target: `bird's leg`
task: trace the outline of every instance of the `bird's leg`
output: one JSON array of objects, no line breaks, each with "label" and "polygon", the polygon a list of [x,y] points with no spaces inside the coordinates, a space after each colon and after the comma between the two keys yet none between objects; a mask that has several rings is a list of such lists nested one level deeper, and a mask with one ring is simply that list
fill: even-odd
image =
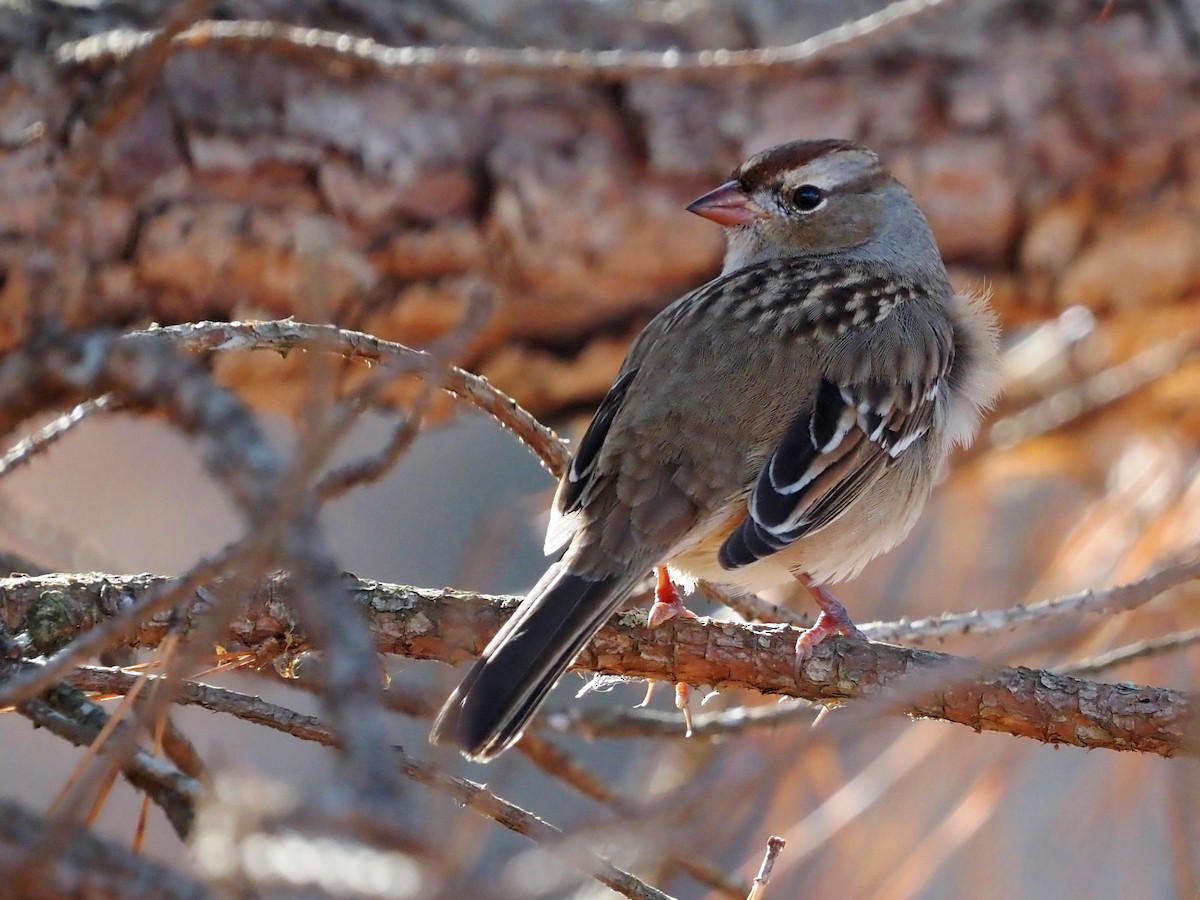
[{"label": "bird's leg", "polygon": [[801,633],[796,642],[795,651],[796,676],[798,680],[804,663],[820,643],[827,638],[834,635],[865,639],[865,635],[856,627],[845,607],[825,588],[812,582],[806,575],[798,575],[798,579],[809,591],[820,609],[818,617],[813,625]]},{"label": "bird's leg", "polygon": [[691,710],[691,689],[689,685],[685,683],[676,683],[675,707],[682,712],[685,723],[685,736],[690,738],[693,734],[693,722]]},{"label": "bird's leg", "polygon": [[648,613],[647,624],[648,628],[655,628],[677,616],[685,618],[696,618],[696,614],[686,608],[676,588],[672,582],[666,566],[657,566],[655,570],[656,577],[655,600]]},{"label": "bird's leg", "polygon": [[646,680],[647,688],[643,700],[639,703],[634,705],[633,709],[647,708],[649,705],[655,692],[657,682],[652,680]]},{"label": "bird's leg", "polygon": [[[655,589],[655,601],[648,612],[647,623],[648,628],[655,628],[677,616],[684,618],[697,618],[696,614],[686,608],[665,566],[655,567],[656,582]],[[677,683],[675,702],[677,708],[683,712],[686,726],[686,736],[692,736],[692,722],[690,705],[691,693],[689,686],[683,683]],[[646,697],[638,707],[645,707],[649,702],[656,682],[650,681],[648,687]]]}]

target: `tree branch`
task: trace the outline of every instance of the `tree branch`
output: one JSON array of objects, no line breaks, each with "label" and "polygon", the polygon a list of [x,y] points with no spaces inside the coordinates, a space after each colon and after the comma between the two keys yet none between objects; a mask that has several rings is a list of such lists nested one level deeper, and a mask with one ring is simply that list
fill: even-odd
[{"label": "tree branch", "polygon": [[305,324],[289,320],[252,322],[202,322],[152,328],[127,335],[130,342],[165,341],[177,349],[199,352],[223,350],[271,350],[285,355],[295,349],[333,353],[346,358],[397,367],[411,367],[414,362],[437,369],[444,390],[470,403],[509,430],[530,449],[554,476],[561,476],[570,465],[570,454],[561,439],[509,396],[495,388],[483,377],[453,366],[442,366],[435,355],[363,333],[326,325]]},{"label": "tree branch", "polygon": [[[213,896],[213,892],[180,872],[172,870],[112,843],[98,839],[82,827],[72,827],[57,845],[55,854],[36,870],[36,884],[26,885],[6,881],[4,894],[13,891],[9,896],[44,897],[103,897],[112,900],[139,900],[150,896],[167,900],[199,900]],[[0,872],[13,872],[45,841],[53,826],[13,801],[0,800]]]},{"label": "tree branch", "polygon": [[[682,713],[643,708],[639,709],[605,708],[584,710],[576,705],[567,708],[546,711],[542,719],[544,727],[553,731],[579,734],[589,739],[608,738],[651,738],[671,740],[684,740],[686,723]],[[730,709],[692,714],[692,740],[709,740],[761,730],[772,731],[792,725],[812,725],[817,713],[812,703],[801,700],[782,700],[776,703],[753,706],[738,706]]]},{"label": "tree branch", "polygon": [[[882,9],[788,46],[747,49],[716,49],[694,52],[616,49],[599,51],[528,48],[387,46],[368,38],[268,21],[203,21],[174,38],[177,45],[192,48],[217,46],[246,51],[268,51],[336,66],[339,71],[358,69],[403,77],[451,78],[466,74],[476,77],[526,76],[588,82],[612,83],[650,77],[695,81],[723,81],[734,75],[787,76],[834,60],[841,51],[858,51],[867,40],[883,37],[894,27],[911,21],[915,16],[945,4],[948,0],[897,0]],[[106,69],[153,40],[159,32],[119,29],[61,45],[55,57],[61,65]]]},{"label": "tree branch", "polygon": [[[875,696],[885,705],[915,717],[936,718],[972,727],[1083,747],[1147,752],[1167,756],[1196,753],[1193,730],[1197,699],[1184,692],[1146,686],[1101,684],[1028,668],[988,667],[943,653],[840,639],[824,642],[806,664],[799,682],[793,672],[796,629],[786,626],[751,625],[707,620],[678,620],[652,631],[645,627],[645,613],[637,609],[617,614],[576,661],[576,669],[623,677],[655,679],[728,689],[743,688],[825,702]],[[520,601],[451,591],[432,591],[345,578],[368,615],[380,652],[455,663],[476,656]],[[228,629],[229,639],[257,652],[262,660],[307,649],[311,645],[290,610],[292,588],[286,575],[266,579]],[[50,588],[85,604],[113,589],[134,597],[167,580],[159,577],[54,576],[0,581],[0,610],[9,619],[30,608]],[[155,646],[167,631],[165,616],[143,622],[129,640],[135,646]],[[1120,596],[1129,586],[1113,589]]]},{"label": "tree branch", "polygon": [[892,623],[875,622],[862,624],[859,628],[873,640],[888,642],[892,641],[921,642],[968,634],[976,636],[1001,633],[1022,626],[1034,626],[1053,619],[1128,611],[1143,605],[1171,588],[1200,577],[1200,558],[1190,558],[1166,566],[1134,582],[1102,589],[1090,589],[1032,604],[1019,604],[1000,610],[978,610],[965,613],[947,613],[914,621],[903,619]]},{"label": "tree branch", "polygon": [[[442,793],[536,843],[554,845],[563,839],[562,831],[539,817],[493,793],[484,786],[446,773],[431,763],[415,759],[398,747],[391,747],[393,758],[407,777]],[[184,681],[177,685],[176,702],[230,715],[304,740],[337,747],[340,741],[335,733],[318,719],[244,693],[191,681]],[[571,861],[587,873],[623,896],[640,900],[671,900],[666,895],[603,858],[590,853],[571,852]],[[116,669],[86,667],[75,671],[71,680],[79,689],[119,693],[127,692],[138,677]]]},{"label": "tree branch", "polygon": [[80,424],[95,413],[103,411],[112,411],[119,407],[110,395],[103,395],[94,399],[82,402],[68,412],[61,415],[13,445],[0,459],[0,478],[30,461],[69,433]]},{"label": "tree branch", "polygon": [[[166,344],[129,340],[104,329],[68,335],[47,329],[0,361],[0,432],[10,431],[33,414],[107,392],[139,408],[161,410],[183,431],[209,440],[206,466],[239,506],[248,527],[242,549],[270,536],[272,558],[294,567],[296,575],[295,607],[318,642],[333,651],[323,677],[323,700],[331,720],[343,730],[347,780],[363,797],[381,801],[397,786],[391,767],[375,749],[386,741],[387,727],[369,635],[341,592],[343,585],[317,525],[315,499],[292,483],[285,461],[263,436],[254,418],[236,396],[216,385],[204,369]],[[66,659],[58,658],[34,673],[22,672],[0,688],[0,706],[30,699],[57,677]],[[69,657],[89,642],[86,636],[63,653]]]},{"label": "tree branch", "polygon": [[[875,641],[918,643],[966,634],[987,635],[1064,616],[1133,609],[1181,581],[1200,576],[1200,557],[1169,566],[1141,581],[1100,591],[1090,590],[1034,604],[1018,604],[1006,609],[950,613],[909,621],[863,623],[859,629]],[[349,358],[403,368],[416,362],[431,366],[437,362],[432,354],[358,332],[327,325],[314,325],[284,320],[255,322],[203,322],[153,328],[128,335],[127,341],[165,340],[178,349],[202,352],[221,350],[271,350],[285,355],[296,349],[334,353]],[[560,437],[512,399],[483,378],[450,365],[441,376],[443,389],[475,406],[511,432],[535,454],[549,472],[558,478],[570,466],[570,453]],[[696,588],[703,597],[729,607],[750,621],[783,622],[803,627],[810,623],[807,617],[754,596],[737,594],[703,582]]]},{"label": "tree branch", "polygon": [[[108,740],[106,748],[114,752],[128,781],[135,787],[146,792],[163,811],[180,838],[186,840],[191,833],[196,805],[201,793],[199,781],[182,773],[174,766],[135,746],[127,755],[122,755],[114,742]],[[41,727],[79,747],[91,747],[110,723],[108,712],[66,682],[59,682],[42,696],[20,704],[16,709],[36,727]],[[0,627],[0,685],[17,672],[38,667],[36,663],[20,658],[19,648]],[[116,728],[134,744],[135,739],[127,723],[117,723]]]},{"label": "tree branch", "polygon": [[1155,638],[1133,643],[1090,658],[1066,665],[1063,670],[1076,676],[1093,675],[1132,661],[1172,652],[1192,646],[1200,642],[1200,628],[1193,628]]}]

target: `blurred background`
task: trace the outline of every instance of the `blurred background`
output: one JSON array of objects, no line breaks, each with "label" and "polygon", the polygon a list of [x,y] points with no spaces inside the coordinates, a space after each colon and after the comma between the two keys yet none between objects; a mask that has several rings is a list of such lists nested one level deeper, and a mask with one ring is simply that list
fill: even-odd
[{"label": "blurred background", "polygon": [[[73,135],[121,77],[118,63],[54,50],[115,28],[152,28],[179,11],[173,3],[14,4],[0,10],[0,331],[10,344],[53,255],[53,283],[87,300],[65,305],[80,322],[144,323],[280,317],[326,321],[423,347],[462,323],[471,285],[485,281],[495,301],[457,356],[566,435],[576,438],[615,374],[630,340],[661,306],[720,270],[720,230],[682,210],[752,152],[791,138],[850,137],[874,147],[925,208],[957,285],[988,294],[1004,325],[1006,393],[972,449],[959,455],[912,536],[838,593],[859,622],[1003,607],[1134,579],[1185,553],[1200,539],[1200,90],[1200,3],[979,0],[939,3],[802,65],[598,72],[584,53],[548,70],[462,65],[438,72],[357,64],[256,45],[180,48],[145,86],[138,107],[89,151],[90,178],[65,181]],[[396,719],[398,741],[545,817],[679,899],[743,896],[771,833],[787,837],[768,897],[1103,898],[1194,896],[1200,887],[1200,773],[1194,760],[1065,748],[933,722],[874,719],[832,741],[813,741],[808,719],[705,741],[672,735],[599,739],[541,730],[623,801],[597,803],[513,753],[484,769],[425,748],[428,720]],[[421,586],[522,593],[545,568],[540,548],[553,481],[510,433],[446,400],[406,456],[386,477],[327,506],[323,524],[344,568],[364,577]],[[52,570],[176,573],[237,535],[238,517],[202,471],[197,449],[156,421],[116,415],[88,422],[44,457],[0,483],[2,545]],[[197,6],[195,18],[270,19],[369,37],[388,45],[692,51],[792,46],[886,4],[768,0],[448,0],[230,1]],[[447,870],[460,895],[602,897],[610,894],[533,851],[531,844],[439,795],[417,790],[414,817],[447,836]],[[1181,586],[1134,612],[1080,620],[1066,627],[944,642],[948,652],[1055,670],[1137,642],[1200,626],[1195,586]],[[253,766],[305,782],[328,770],[327,751],[188,709],[179,718],[213,766]],[[256,406],[283,449],[308,396],[306,355],[218,354],[215,372]],[[0,715],[6,791],[40,809],[59,790],[77,754],[14,716]],[[1182,645],[1087,677],[1192,690],[1200,667],[1200,649]],[[415,391],[397,381],[341,452],[358,456],[387,442]],[[546,707],[601,712],[641,701],[641,685],[573,698],[584,682],[568,675]],[[438,664],[388,660],[395,685],[441,698],[463,673]],[[126,841],[138,799],[121,787],[102,819],[105,832]],[[307,696],[240,674],[225,681],[309,710]],[[161,826],[147,851],[186,867],[186,850]],[[717,696],[705,710],[773,702],[734,693]],[[733,881],[726,885],[678,862],[684,855]],[[651,707],[673,714],[672,691],[661,689]],[[808,612],[804,597],[772,597]]]}]

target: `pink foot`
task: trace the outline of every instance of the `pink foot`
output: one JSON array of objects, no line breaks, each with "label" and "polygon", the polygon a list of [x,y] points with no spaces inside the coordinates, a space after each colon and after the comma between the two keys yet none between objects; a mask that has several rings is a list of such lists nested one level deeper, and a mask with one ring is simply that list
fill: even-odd
[{"label": "pink foot", "polygon": [[[696,619],[697,615],[685,606],[665,567],[656,567],[655,601],[648,612],[647,623],[648,628],[655,628],[676,617]],[[692,736],[691,690],[687,684],[677,683],[676,688],[675,705],[684,715],[687,737]],[[639,706],[646,706],[649,702],[655,683],[650,681],[645,699]]]},{"label": "pink foot", "polygon": [[818,645],[827,638],[836,635],[852,638],[867,639],[852,621],[847,610],[827,589],[813,584],[805,578],[801,580],[811,592],[821,611],[814,625],[800,634],[795,644],[795,672],[797,680],[801,678],[803,666]]},{"label": "pink foot", "polygon": [[650,703],[655,692],[657,682],[648,679],[646,693],[643,699],[640,703],[634,705],[633,709],[647,708]]},{"label": "pink foot", "polygon": [[685,722],[685,736],[690,738],[693,734],[693,722],[691,708],[691,690],[688,684],[682,683],[676,683],[675,707],[682,712]]},{"label": "pink foot", "polygon": [[656,575],[655,600],[648,613],[647,624],[648,628],[655,628],[675,617],[690,618],[697,618],[695,613],[687,609],[670,579],[668,571],[665,567],[657,567],[655,571]]}]

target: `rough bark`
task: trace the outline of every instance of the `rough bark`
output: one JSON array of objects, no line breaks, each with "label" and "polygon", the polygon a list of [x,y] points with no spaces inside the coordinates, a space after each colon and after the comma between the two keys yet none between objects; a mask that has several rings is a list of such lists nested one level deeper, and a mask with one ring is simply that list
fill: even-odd
[{"label": "rough bark", "polygon": [[[1200,244],[1192,222],[1200,207],[1195,9],[1181,3],[1117,4],[1103,16],[1094,3],[947,3],[821,64],[708,74],[580,72],[482,79],[466,64],[435,72],[330,63],[328,57],[283,52],[272,43],[176,47],[145,100],[96,145],[83,137],[117,83],[121,65],[106,56],[88,63],[52,53],[74,38],[157,24],[164,5],[148,2],[88,9],[46,4],[8,7],[0,18],[0,56],[9,62],[0,82],[0,264],[7,274],[0,310],[11,336],[30,307],[49,302],[39,287],[52,272],[55,303],[91,317],[161,323],[259,314],[329,319],[417,345],[450,327],[464,312],[463,276],[484,274],[502,298],[496,314],[469,349],[470,361],[538,413],[595,397],[606,387],[633,328],[668,299],[715,271],[722,246],[717,230],[680,209],[751,150],[798,136],[858,137],[881,150],[925,206],[949,262],[965,285],[986,276],[1008,323],[1027,320],[1078,302],[1096,311],[1149,310],[1182,298],[1200,281]],[[382,43],[525,44],[549,48],[741,48],[797,41],[880,4],[796,10],[790,3],[692,4],[669,20],[648,3],[495,3],[467,21],[451,22],[431,4],[406,4],[404,12],[364,0],[356,4],[287,6],[287,21],[368,35]],[[224,371],[266,404],[289,405],[288,381],[231,359]],[[41,240],[61,220],[65,239]],[[80,180],[79,156],[94,150]]]},{"label": "rough bark", "polygon": [[[796,629],[785,625],[759,625],[679,619],[659,628],[647,629],[643,610],[632,610],[611,620],[575,662],[574,668],[593,673],[729,689],[742,688],[824,702],[876,696],[880,703],[854,707],[861,716],[893,710],[1057,744],[1152,753],[1167,756],[1195,753],[1195,698],[1183,692],[1146,686],[1104,684],[1022,667],[988,666],[941,653],[882,644],[833,640],[819,646],[798,679],[794,669]],[[521,598],[495,598],[448,590],[431,591],[346,578],[368,614],[379,652],[454,663],[479,654]],[[169,580],[147,576],[52,576],[4,582],[1,609],[9,627],[29,630],[43,652],[51,652],[78,632],[101,625],[109,608],[132,605]],[[225,632],[228,649],[251,650],[261,663],[290,669],[311,644],[290,608],[292,589],[287,578],[277,576],[263,583]],[[156,648],[169,631],[169,615],[144,620],[123,639],[132,647]],[[192,604],[189,617],[198,620],[207,615],[209,603],[202,599]]]}]

